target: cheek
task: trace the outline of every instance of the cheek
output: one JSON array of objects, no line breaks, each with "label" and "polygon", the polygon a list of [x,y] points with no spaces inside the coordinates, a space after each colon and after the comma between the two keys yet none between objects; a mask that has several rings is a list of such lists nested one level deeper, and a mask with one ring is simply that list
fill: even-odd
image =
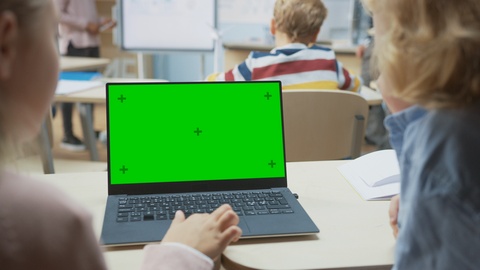
[{"label": "cheek", "polygon": [[40,65],[43,65],[43,68],[40,68],[39,76],[37,77],[39,82],[36,95],[38,99],[37,102],[40,108],[40,111],[47,112],[47,108],[50,108],[54,93],[58,82],[59,74],[59,61],[57,51],[55,46],[53,42],[52,43],[48,43],[42,53],[42,59],[37,60]]},{"label": "cheek", "polygon": [[58,80],[58,57],[55,46],[51,46],[48,42],[42,47],[39,47],[38,56],[31,62],[31,66],[28,73],[31,74],[30,82],[25,86],[25,90],[23,98],[24,102],[22,110],[19,112],[24,120],[24,128],[20,131],[25,138],[23,139],[30,139],[37,135],[44,120],[51,108],[53,97]]},{"label": "cheek", "polygon": [[58,52],[56,46],[54,42],[51,42],[48,47],[48,52],[50,53],[45,53],[45,58],[44,62],[49,64],[45,67],[46,85],[46,89],[47,95],[51,98],[54,94],[58,82],[59,76],[59,57]]}]

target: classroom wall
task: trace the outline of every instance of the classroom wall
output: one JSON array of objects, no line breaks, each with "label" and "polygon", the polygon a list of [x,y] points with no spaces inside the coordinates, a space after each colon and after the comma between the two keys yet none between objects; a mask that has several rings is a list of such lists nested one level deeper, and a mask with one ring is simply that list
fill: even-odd
[{"label": "classroom wall", "polygon": [[155,78],[164,79],[171,81],[176,81],[180,82],[204,80],[207,75],[213,73],[213,53],[170,53],[168,54],[155,54],[153,57],[153,73]]},{"label": "classroom wall", "polygon": [[[171,81],[189,81],[202,80],[214,71],[213,52],[201,53],[174,52],[170,53],[160,53],[154,55],[153,68],[154,77],[164,79]],[[221,29],[228,29],[225,32],[223,37],[225,42],[238,42],[245,41],[262,42],[261,38],[263,37],[267,42],[273,43],[273,38],[270,34],[266,32],[269,29],[263,29],[260,24],[224,24]],[[223,47],[220,52],[219,65],[219,70],[224,71],[223,62]]]}]

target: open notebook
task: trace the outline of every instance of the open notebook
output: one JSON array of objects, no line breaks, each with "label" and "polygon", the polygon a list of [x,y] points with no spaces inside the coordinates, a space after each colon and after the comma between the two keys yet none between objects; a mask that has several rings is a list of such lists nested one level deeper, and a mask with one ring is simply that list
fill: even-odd
[{"label": "open notebook", "polygon": [[240,217],[239,225],[243,231],[242,237],[265,237],[310,234],[320,232],[316,226],[287,187],[282,111],[281,82],[264,81],[260,82],[206,82],[184,83],[107,83],[108,163],[108,197],[101,238],[105,245],[127,245],[160,241],[168,228],[176,210],[181,210],[188,214],[211,212],[220,205],[226,203],[230,204]]},{"label": "open notebook", "polygon": [[350,161],[339,166],[338,169],[342,174],[362,197],[364,200],[388,200],[393,196],[400,193],[400,170],[395,150],[391,149],[386,149],[372,152]]}]

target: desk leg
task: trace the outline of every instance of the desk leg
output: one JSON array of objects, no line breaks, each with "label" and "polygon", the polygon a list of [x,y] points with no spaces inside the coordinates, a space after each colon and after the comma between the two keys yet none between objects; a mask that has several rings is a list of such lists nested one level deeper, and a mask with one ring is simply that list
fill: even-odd
[{"label": "desk leg", "polygon": [[90,153],[90,157],[92,161],[99,161],[99,156],[98,154],[96,141],[93,124],[93,104],[84,103],[80,103],[79,106],[78,105],[81,120],[85,143]]},{"label": "desk leg", "polygon": [[40,132],[38,140],[39,141],[40,153],[42,161],[44,173],[47,174],[55,174],[53,162],[53,157],[52,153],[51,148],[52,147],[49,134],[48,129],[47,121],[50,121],[49,117],[51,116],[49,114],[46,119],[46,120],[43,121]]}]

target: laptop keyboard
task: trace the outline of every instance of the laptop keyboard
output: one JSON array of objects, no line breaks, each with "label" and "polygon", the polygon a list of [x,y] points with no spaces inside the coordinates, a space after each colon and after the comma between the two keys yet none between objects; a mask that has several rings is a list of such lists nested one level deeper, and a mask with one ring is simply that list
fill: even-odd
[{"label": "laptop keyboard", "polygon": [[181,210],[188,216],[197,213],[210,213],[223,204],[230,204],[235,212],[240,216],[280,214],[289,214],[294,212],[280,191],[264,191],[262,192],[226,192],[198,194],[166,195],[134,196],[126,196],[118,199],[118,209],[117,222],[130,222],[141,221],[164,220],[173,219],[176,211]]}]

